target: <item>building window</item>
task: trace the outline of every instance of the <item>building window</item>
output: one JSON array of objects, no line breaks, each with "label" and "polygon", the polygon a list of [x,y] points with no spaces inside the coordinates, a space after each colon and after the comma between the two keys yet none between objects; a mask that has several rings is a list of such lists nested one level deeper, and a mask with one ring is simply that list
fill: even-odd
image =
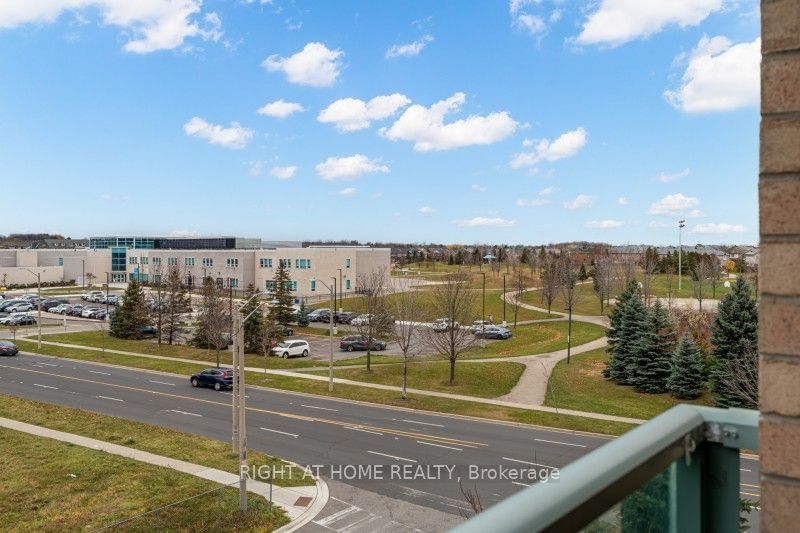
[{"label": "building window", "polygon": [[309,269],[311,266],[311,260],[309,259],[296,259],[295,262],[295,267],[299,269]]},{"label": "building window", "polygon": [[228,286],[232,288],[234,288],[238,287],[239,283],[239,282],[238,278],[228,278]]},{"label": "building window", "polygon": [[137,264],[138,262],[138,258],[134,256],[130,256],[132,257],[129,257],[129,264]]},{"label": "building window", "polygon": [[260,267],[263,268],[272,268],[272,259],[270,258],[261,258],[260,261]]},{"label": "building window", "polygon": [[239,264],[239,262],[238,258],[227,258],[226,260],[226,264],[228,268],[238,268]]},{"label": "building window", "polygon": [[184,261],[185,266],[190,267],[194,267],[195,265],[195,258],[191,257],[186,257],[185,256]]},{"label": "building window", "polygon": [[141,257],[140,260],[141,264],[144,265],[148,265],[149,259],[148,257]]},{"label": "building window", "polygon": [[280,263],[282,267],[286,269],[290,269],[291,267],[291,259],[280,259]]},{"label": "building window", "polygon": [[216,279],[216,284],[218,288],[222,288],[223,286],[223,278],[219,277],[217,278]]},{"label": "building window", "polygon": [[285,287],[289,290],[294,292],[297,291],[297,281],[288,281],[286,282],[285,283]]},{"label": "building window", "polygon": [[351,266],[351,260],[350,258],[346,258],[345,262],[345,266],[346,268],[350,268]]},{"label": "building window", "polygon": [[266,280],[266,282],[265,287],[268,292],[273,292],[274,288],[274,281],[272,280]]},{"label": "building window", "polygon": [[213,267],[213,258],[202,258],[202,266],[205,267]]},{"label": "building window", "polygon": [[153,257],[153,264],[156,265],[160,265],[162,261],[160,257]]},{"label": "building window", "polygon": [[350,290],[351,286],[351,284],[350,279],[346,279],[348,280],[345,280],[345,286],[346,290]]},{"label": "building window", "polygon": [[174,257],[169,257],[168,260],[168,266],[177,266],[178,262],[178,258]]},{"label": "building window", "polygon": [[64,261],[63,257],[59,257],[58,260],[58,266],[64,266]]},{"label": "building window", "polygon": [[[112,260],[112,271],[120,272],[124,272],[126,269],[126,248],[113,247],[111,256]],[[124,282],[124,277],[121,281]]]},{"label": "building window", "polygon": [[161,275],[159,274],[154,274],[153,277],[153,282],[157,284],[161,283]]},{"label": "building window", "polygon": [[312,292],[316,291],[316,280],[311,280],[310,283],[310,289]]}]

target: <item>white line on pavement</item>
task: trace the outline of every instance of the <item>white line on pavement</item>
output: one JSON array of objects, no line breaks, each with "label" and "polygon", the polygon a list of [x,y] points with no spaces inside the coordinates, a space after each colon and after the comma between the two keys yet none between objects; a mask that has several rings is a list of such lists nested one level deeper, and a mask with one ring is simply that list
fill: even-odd
[{"label": "white line on pavement", "polygon": [[399,420],[402,422],[417,424],[432,426],[439,427],[444,427],[444,425],[419,421],[404,419]]},{"label": "white line on pavement", "polygon": [[532,486],[530,484],[522,483],[523,482],[512,481],[512,485],[513,484],[526,487]]},{"label": "white line on pavement", "polygon": [[166,385],[171,386],[175,386],[175,384],[173,383],[164,382],[160,381],[152,380],[147,380],[152,383]]},{"label": "white line on pavement", "polygon": [[347,429],[373,434],[382,436],[384,434],[380,432],[373,431],[351,426],[343,426]]},{"label": "white line on pavement", "polygon": [[315,409],[338,412],[338,409],[329,408],[323,407],[314,406],[302,404],[301,403],[301,407],[303,407]]},{"label": "white line on pavement", "polygon": [[37,361],[35,364],[49,366],[57,367],[60,365],[50,363],[42,362]]},{"label": "white line on pavement", "polygon": [[537,466],[539,466],[547,468],[557,468],[552,466],[533,462],[516,459],[507,457],[502,457],[502,459],[510,461],[515,462]]},{"label": "white line on pavement", "polygon": [[90,370],[88,371],[91,373],[105,375],[111,375],[110,373],[98,371]]},{"label": "white line on pavement", "polygon": [[417,461],[413,459],[405,458],[401,457],[373,451],[367,450],[367,453],[392,458],[396,460],[412,462],[416,463]]},{"label": "white line on pavement", "polygon": [[95,398],[101,399],[112,400],[110,401],[124,402],[124,400],[111,397],[104,396],[98,395],[99,396],[95,396]]},{"label": "white line on pavement", "polygon": [[50,386],[41,384],[37,384],[35,383],[32,385],[39,387],[49,389],[58,390],[58,387]]},{"label": "white line on pavement", "polygon": [[280,434],[289,436],[294,438],[298,438],[298,436],[299,435],[290,433],[277,430],[270,429],[262,427],[260,427],[260,429],[266,431]]},{"label": "white line on pavement", "polygon": [[171,412],[175,412],[175,413],[187,415],[190,416],[201,417],[204,415],[189,412],[178,410],[170,410]]},{"label": "white line on pavement", "polygon": [[534,441],[542,442],[547,443],[564,445],[578,447],[584,448],[588,446],[578,444],[570,443],[555,441],[548,440],[535,438]]},{"label": "white line on pavement", "polygon": [[459,451],[463,451],[463,449],[444,445],[438,444],[422,441],[416,441],[417,443],[432,446],[449,449]]}]

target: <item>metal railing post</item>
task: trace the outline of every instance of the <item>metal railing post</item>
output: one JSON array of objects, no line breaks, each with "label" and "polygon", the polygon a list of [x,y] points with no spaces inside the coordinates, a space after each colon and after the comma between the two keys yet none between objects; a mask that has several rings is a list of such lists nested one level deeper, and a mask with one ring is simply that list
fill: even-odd
[{"label": "metal railing post", "polygon": [[702,485],[703,497],[703,531],[739,531],[740,481],[740,462],[738,449],[725,447],[719,443],[706,443],[706,454],[707,460],[705,465]]}]

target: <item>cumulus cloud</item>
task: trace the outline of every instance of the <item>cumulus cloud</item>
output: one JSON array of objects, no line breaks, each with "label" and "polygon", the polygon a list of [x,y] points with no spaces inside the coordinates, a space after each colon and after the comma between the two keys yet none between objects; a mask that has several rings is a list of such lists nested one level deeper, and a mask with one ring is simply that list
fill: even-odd
[{"label": "cumulus cloud", "polygon": [[233,149],[242,149],[248,144],[254,135],[254,131],[250,129],[240,126],[237,122],[232,122],[228,128],[218,125],[209,123],[202,118],[195,116],[191,120],[184,124],[183,128],[186,135],[200,138],[206,140],[210,143]]},{"label": "cumulus cloud", "polygon": [[222,37],[221,20],[215,12],[209,12],[200,17],[202,0],[154,0],[142,1],[114,0],[49,0],[45,1],[12,1],[0,2],[0,28],[13,28],[27,24],[52,24],[63,12],[71,11],[84,18],[84,13],[95,11],[101,15],[103,25],[120,27],[126,39],[123,49],[128,52],[143,54],[161,50],[170,50],[183,46],[187,39],[196,37],[206,41],[217,41]]},{"label": "cumulus cloud", "polygon": [[275,166],[270,169],[270,174],[274,177],[281,180],[286,180],[290,179],[295,176],[298,169],[298,166]]},{"label": "cumulus cloud", "polygon": [[591,221],[586,222],[585,227],[591,229],[611,229],[618,228],[623,226],[623,222],[618,220],[610,219],[601,220]]},{"label": "cumulus cloud", "polygon": [[279,100],[266,104],[257,110],[259,114],[282,119],[286,118],[292,114],[298,112],[303,112],[304,110],[303,106],[299,103],[287,102],[280,98]]},{"label": "cumulus cloud", "polygon": [[626,197],[618,197],[617,200],[617,204],[622,206],[630,204],[629,203],[629,199]]},{"label": "cumulus cloud", "polygon": [[357,190],[356,188],[352,187],[347,187],[340,190],[339,190],[337,194],[344,196],[352,196],[356,194]]},{"label": "cumulus cloud", "polygon": [[381,120],[394,115],[397,111],[411,103],[410,99],[403,94],[395,93],[394,94],[374,97],[367,102],[359,99],[351,98],[340,99],[332,103],[318,114],[317,120],[324,123],[333,123],[339,132],[351,132],[368,128],[372,120]]},{"label": "cumulus cloud", "polygon": [[698,198],[686,196],[680,193],[665,196],[656,202],[652,203],[648,211],[648,215],[671,216],[702,216],[701,212],[696,208],[700,203]]},{"label": "cumulus cloud", "polygon": [[315,168],[319,176],[328,181],[343,180],[351,180],[356,178],[361,175],[371,173],[389,173],[389,167],[382,164],[379,159],[371,159],[364,155],[360,154],[346,157],[329,157],[323,162],[317,164]]},{"label": "cumulus cloud", "polygon": [[414,143],[414,150],[422,152],[453,149],[473,145],[487,145],[503,140],[514,133],[518,125],[507,112],[494,112],[484,116],[474,115],[449,123],[444,122],[445,115],[459,110],[466,100],[466,94],[459,92],[448,98],[435,103],[430,108],[416,104],[408,107],[392,126],[381,130],[380,134],[391,140],[406,140]]},{"label": "cumulus cloud", "polygon": [[668,183],[676,181],[689,175],[691,169],[687,168],[679,172],[671,173],[662,172],[655,178],[659,181],[663,183]]},{"label": "cumulus cloud", "polygon": [[570,201],[564,202],[564,207],[572,210],[590,206],[594,201],[594,197],[588,195],[582,194],[578,194],[574,199]]},{"label": "cumulus cloud", "polygon": [[424,205],[426,206],[421,206],[418,210],[419,213],[424,214],[430,214],[436,211],[435,210],[432,206]]},{"label": "cumulus cloud", "polygon": [[457,225],[463,227],[511,227],[516,225],[516,220],[505,219],[498,217],[475,217],[475,218],[457,221]]},{"label": "cumulus cloud", "polygon": [[549,199],[543,198],[526,199],[520,198],[515,202],[518,207],[534,207],[546,205],[551,203]]},{"label": "cumulus cloud", "polygon": [[410,43],[394,45],[389,48],[386,53],[386,58],[409,57],[418,55],[425,47],[428,43],[434,40],[431,35],[425,35],[417,40]]},{"label": "cumulus cloud", "polygon": [[[509,10],[512,20],[512,24],[515,28],[526,31],[532,35],[543,35],[547,30],[547,26],[542,17],[529,12],[528,9],[539,4],[541,0],[511,0],[509,3]],[[560,12],[556,18],[553,22],[557,21],[560,16]]]},{"label": "cumulus cloud", "polygon": [[573,156],[587,143],[587,132],[583,127],[579,127],[573,130],[564,133],[554,140],[542,139],[537,141],[526,139],[522,142],[524,147],[535,147],[532,151],[518,153],[513,156],[510,162],[511,168],[520,168],[533,166],[543,161],[552,162]]},{"label": "cumulus cloud", "polygon": [[270,72],[283,72],[291,83],[316,87],[325,87],[333,85],[340,74],[342,65],[341,58],[345,53],[340,50],[329,50],[325,44],[317,42],[311,42],[306,44],[302,50],[288,57],[270,56],[262,62],[262,66]]},{"label": "cumulus cloud", "polygon": [[487,187],[481,185],[475,184],[474,183],[471,187],[472,190],[478,192],[483,192],[487,191]]},{"label": "cumulus cloud", "polygon": [[754,41],[734,44],[723,35],[711,38],[704,36],[689,57],[687,67],[682,79],[682,83],[677,89],[665,91],[664,95],[668,102],[676,108],[687,113],[722,112],[757,105],[760,97],[760,83],[761,41],[758,37]]},{"label": "cumulus cloud", "polygon": [[741,233],[747,230],[744,226],[736,224],[720,223],[706,223],[695,225],[692,230],[692,233],[699,234],[705,234],[714,235],[734,233]]},{"label": "cumulus cloud", "polygon": [[661,31],[668,26],[677,26],[681,28],[698,25],[712,13],[721,9],[724,0],[602,0],[594,11],[590,13],[583,25],[581,33],[573,40],[579,44],[594,44],[616,46],[635,39],[644,38]]},{"label": "cumulus cloud", "polygon": [[541,196],[548,196],[553,194],[558,191],[555,187],[551,186],[542,189],[537,193]]}]

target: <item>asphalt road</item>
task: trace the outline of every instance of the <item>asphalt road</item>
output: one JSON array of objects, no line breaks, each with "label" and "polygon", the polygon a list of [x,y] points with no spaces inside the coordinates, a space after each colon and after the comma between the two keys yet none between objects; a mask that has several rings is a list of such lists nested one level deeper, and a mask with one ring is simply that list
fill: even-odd
[{"label": "asphalt road", "polygon": [[[532,468],[540,475],[547,475],[608,441],[605,437],[377,406],[294,393],[248,388],[248,446],[305,465],[322,465],[319,471],[331,484],[332,501],[310,528],[341,530],[343,517],[358,518],[374,530],[379,526],[389,530],[417,529],[439,531],[459,521],[466,505],[456,477],[465,478],[464,487],[477,492],[486,507],[525,487],[531,480],[470,479],[469,465],[486,467],[485,476],[497,475],[502,467],[513,473]],[[73,407],[168,427],[225,441],[231,439],[230,393],[191,388],[187,377],[26,354],[0,360],[0,391],[8,394]],[[743,492],[758,492],[758,461],[742,459]],[[351,479],[352,470],[344,465],[362,465],[363,479]],[[382,479],[367,479],[380,471]]]}]

